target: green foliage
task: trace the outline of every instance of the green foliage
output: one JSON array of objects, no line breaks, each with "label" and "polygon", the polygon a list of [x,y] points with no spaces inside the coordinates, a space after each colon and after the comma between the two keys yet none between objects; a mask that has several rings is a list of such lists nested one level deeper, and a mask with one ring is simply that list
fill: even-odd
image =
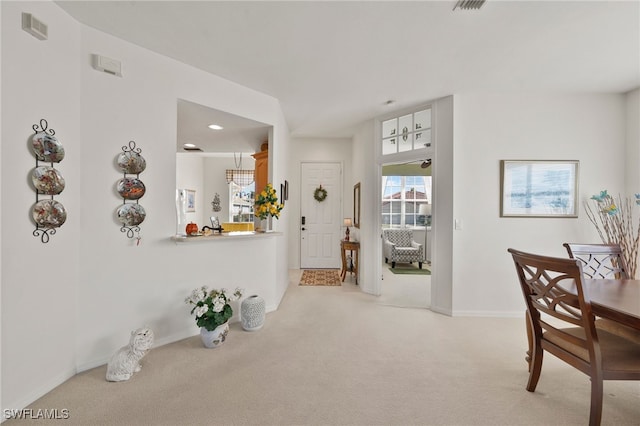
[{"label": "green foliage", "polygon": [[242,295],[242,290],[238,288],[232,294],[228,294],[226,289],[208,291],[206,286],[201,288],[195,289],[189,297],[185,299],[185,303],[193,305],[191,313],[196,315],[196,323],[198,327],[203,327],[209,331],[212,331],[219,326],[227,322],[234,314],[229,302],[239,299]]}]

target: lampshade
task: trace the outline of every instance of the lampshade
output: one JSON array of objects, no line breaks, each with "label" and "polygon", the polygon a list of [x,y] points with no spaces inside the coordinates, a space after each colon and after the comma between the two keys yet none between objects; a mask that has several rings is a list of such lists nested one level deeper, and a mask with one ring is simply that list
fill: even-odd
[{"label": "lampshade", "polygon": [[419,210],[418,214],[420,215],[429,216],[432,214],[431,209],[431,204],[422,204],[419,206]]},{"label": "lampshade", "polygon": [[352,219],[350,218],[344,218],[343,225],[344,223],[344,226],[348,227],[352,226]]}]

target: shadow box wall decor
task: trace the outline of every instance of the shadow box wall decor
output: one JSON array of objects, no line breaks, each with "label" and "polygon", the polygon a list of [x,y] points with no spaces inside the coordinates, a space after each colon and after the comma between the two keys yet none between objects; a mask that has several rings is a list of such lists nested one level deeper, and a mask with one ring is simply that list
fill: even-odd
[{"label": "shadow box wall decor", "polygon": [[128,146],[122,146],[122,152],[117,156],[116,163],[119,170],[123,173],[123,177],[116,182],[116,190],[123,200],[123,203],[117,208],[116,213],[118,220],[121,224],[121,232],[125,233],[128,238],[136,238],[136,244],[140,244],[140,224],[146,219],[146,213],[143,207],[139,203],[139,199],[145,195],[146,188],[143,182],[139,179],[139,175],[146,169],[146,161],[141,154],[141,149],[136,147],[135,141],[130,141]]},{"label": "shadow box wall decor", "polygon": [[36,161],[35,166],[31,174],[31,181],[36,193],[36,201],[32,208],[32,216],[36,227],[32,234],[40,238],[42,243],[49,243],[50,236],[56,234],[56,229],[63,225],[68,217],[65,207],[60,202],[55,200],[54,196],[59,194],[65,189],[65,181],[60,171],[54,167],[54,163],[59,163],[64,159],[65,153],[64,148],[55,135],[55,131],[49,128],[46,120],[41,118],[40,123],[32,126],[34,133],[31,138],[31,145]]},{"label": "shadow box wall decor", "polygon": [[500,178],[501,177],[500,217],[558,217],[573,218],[578,217],[578,198],[579,160],[501,160]]}]

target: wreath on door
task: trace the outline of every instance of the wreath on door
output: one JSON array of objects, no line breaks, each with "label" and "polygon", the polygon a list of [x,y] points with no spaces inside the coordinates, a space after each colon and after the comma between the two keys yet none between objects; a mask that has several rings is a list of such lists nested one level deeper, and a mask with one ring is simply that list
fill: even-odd
[{"label": "wreath on door", "polygon": [[314,199],[319,202],[321,202],[325,200],[327,196],[327,192],[326,189],[322,188],[322,185],[319,186],[319,187],[315,189],[314,194]]}]

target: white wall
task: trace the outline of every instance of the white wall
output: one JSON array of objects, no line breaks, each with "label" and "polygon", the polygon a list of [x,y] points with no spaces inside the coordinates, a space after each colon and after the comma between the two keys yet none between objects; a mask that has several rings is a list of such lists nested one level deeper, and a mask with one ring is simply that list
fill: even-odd
[{"label": "white wall", "polygon": [[[81,211],[86,205],[80,197],[83,184],[78,165],[81,161],[84,142],[78,124],[81,116],[80,95],[80,26],[52,3],[23,4],[2,2],[2,156],[1,161],[2,243],[2,407],[19,408],[75,373],[76,296],[79,280],[80,249],[78,242],[82,237],[80,222]],[[65,206],[68,216],[67,223],[45,244],[31,234],[36,227],[31,221],[31,210],[36,198],[30,182],[30,175],[36,163],[30,147],[30,136],[34,133],[31,126],[39,123],[40,119],[46,119],[65,149],[66,155],[63,161],[55,165],[66,180],[66,189],[54,198]],[[48,41],[40,41],[21,29],[21,14],[24,10],[53,25]],[[113,191],[114,180],[106,190],[109,194]]]},{"label": "white wall", "polygon": [[291,147],[288,157],[291,165],[289,175],[289,194],[290,198],[286,205],[287,210],[292,217],[289,226],[289,268],[300,269],[300,240],[301,228],[300,219],[301,215],[300,194],[301,162],[337,162],[342,164],[343,175],[342,202],[343,217],[353,217],[353,186],[356,182],[352,179],[352,143],[350,139],[324,139],[298,138],[291,141]]},{"label": "white wall", "polygon": [[[205,158],[190,154],[183,154],[181,153],[176,156],[176,189],[187,189],[196,191],[195,206],[195,212],[187,212],[184,216],[184,222],[179,222],[177,212],[177,205],[176,208],[176,235],[183,235],[186,231],[186,224],[195,223],[201,230],[206,207],[204,204],[204,182]],[[145,198],[141,198],[139,204],[143,204]],[[144,175],[141,175],[141,180],[143,180]]]},{"label": "white wall", "polygon": [[559,159],[580,161],[579,195],[583,201],[604,188],[615,194],[624,190],[625,138],[625,97],[621,95],[595,94],[572,95],[566,94],[461,94],[454,97],[454,218],[463,220],[463,230],[454,231],[453,262],[453,315],[520,315],[524,308],[512,261],[505,250],[510,247],[532,252],[565,257],[563,242],[598,242],[598,237],[580,205],[579,218],[499,218],[499,164],[501,159]]},{"label": "white wall", "polygon": [[624,193],[629,196],[640,192],[640,163],[640,88],[626,94],[626,161],[625,165],[626,175],[625,182],[626,184]]},{"label": "white wall", "polygon": [[359,285],[365,293],[380,295],[380,278],[376,273],[376,265],[380,265],[380,256],[376,247],[380,245],[380,231],[377,225],[377,212],[380,205],[379,195],[380,187],[380,181],[377,176],[379,167],[376,160],[377,145],[375,141],[375,121],[368,121],[361,126],[354,136],[352,150],[352,180],[354,184],[360,181],[361,185],[360,228],[354,230],[354,237],[360,241],[359,278]]},{"label": "white wall", "polygon": [[[286,159],[278,158],[288,147],[288,130],[277,100],[78,24],[51,2],[2,2],[2,182],[1,201],[14,207],[2,211],[2,408],[21,408],[78,371],[105,363],[113,352],[127,342],[130,330],[147,324],[156,332],[156,346],[198,333],[184,298],[196,286],[227,287],[243,286],[248,294],[260,294],[265,298],[269,311],[276,308],[287,286],[287,236],[275,236],[253,241],[231,240],[224,243],[176,244],[169,239],[176,231],[175,189],[177,99],[183,99],[274,126],[270,140],[274,149],[270,174],[281,180],[287,172]],[[46,245],[31,235],[30,209],[36,198],[28,180],[35,161],[28,147],[31,126],[46,117],[64,145],[67,156],[59,166],[68,186],[58,198],[68,210],[68,221]],[[121,201],[113,187],[122,175],[114,165],[115,157],[133,139],[147,161],[147,169],[139,175],[148,190],[140,202],[148,214],[141,226],[142,242],[138,247],[121,232],[114,213]],[[41,42],[20,29],[21,11],[30,12],[49,25],[50,40]],[[122,79],[91,69],[90,58],[94,52],[122,61]],[[247,247],[263,255],[246,259]]]},{"label": "white wall", "polygon": [[433,104],[435,157],[432,164],[433,182],[433,194],[432,239],[432,267],[431,310],[451,316],[453,303],[452,281],[453,267],[453,247],[454,243],[453,224],[454,198],[455,194],[454,185],[455,160],[454,151],[454,98],[451,96],[436,100]]}]

